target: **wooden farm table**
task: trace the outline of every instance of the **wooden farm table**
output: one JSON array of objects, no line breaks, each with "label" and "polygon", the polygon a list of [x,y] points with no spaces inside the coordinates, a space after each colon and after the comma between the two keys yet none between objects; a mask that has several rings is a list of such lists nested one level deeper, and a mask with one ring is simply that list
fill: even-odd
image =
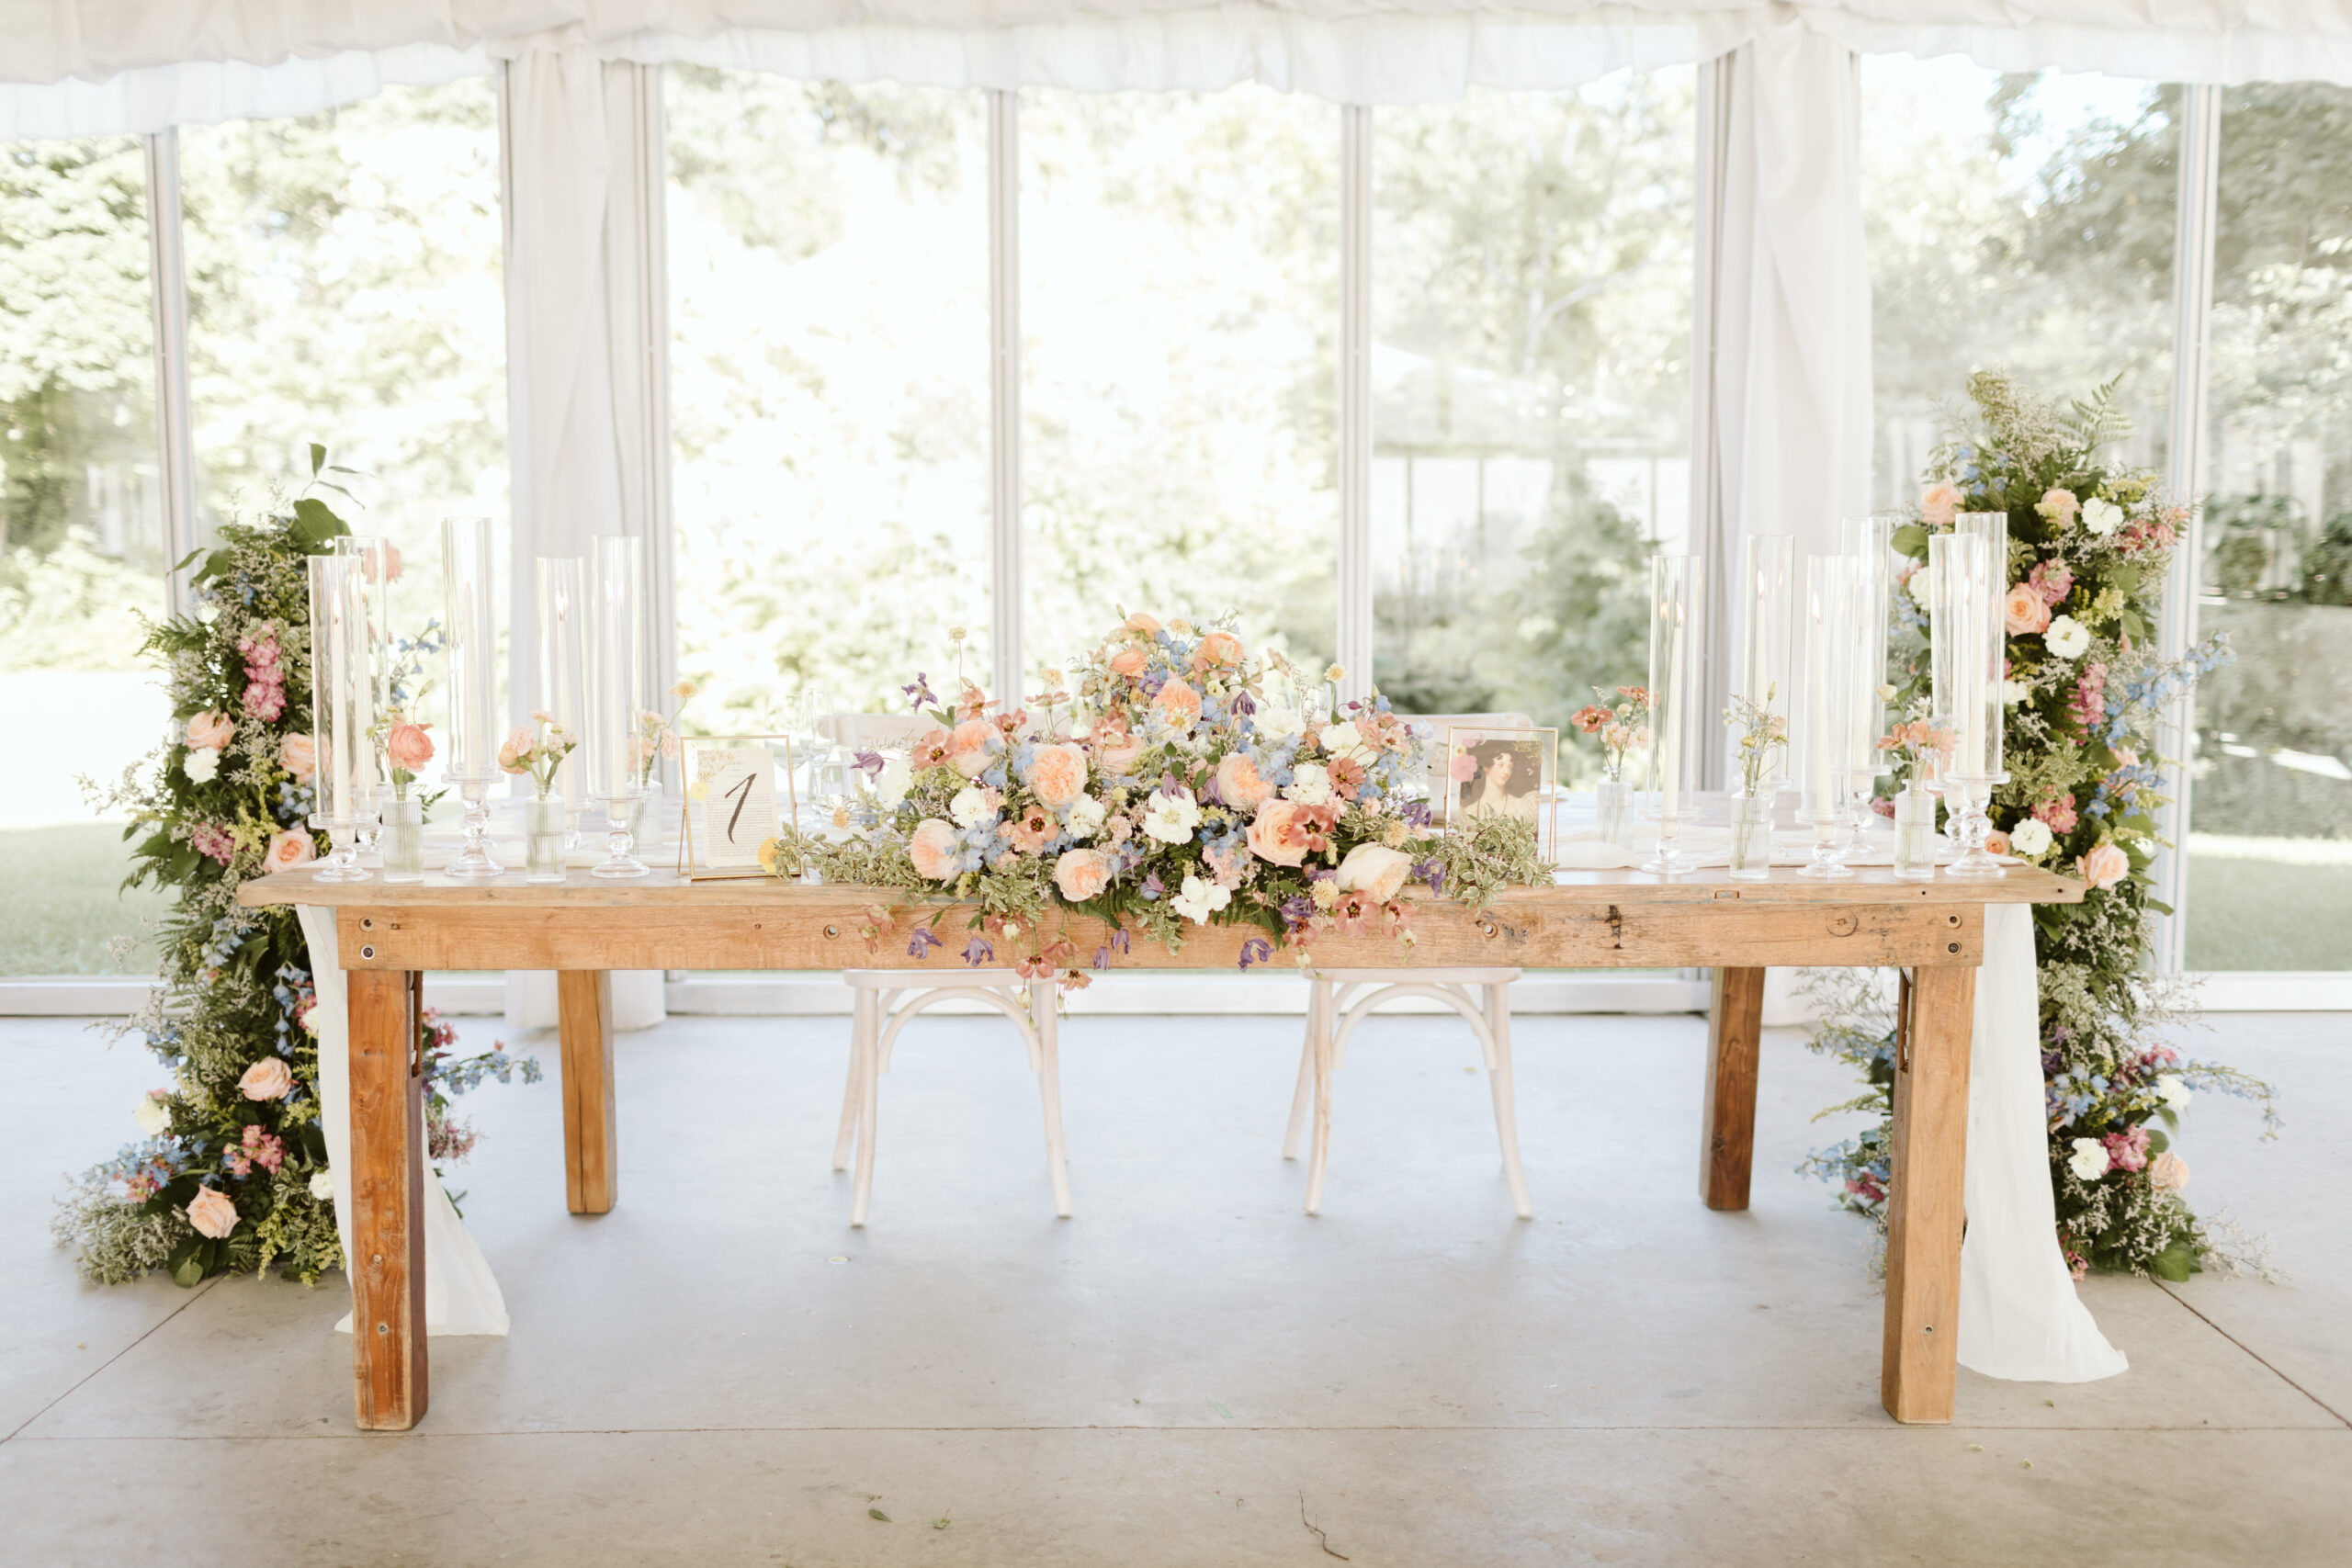
[{"label": "wooden farm table", "polygon": [[[751,881],[689,883],[664,872],[629,882],[599,882],[575,871],[566,885],[321,883],[302,869],[245,883],[243,905],[334,906],[348,990],[351,1141],[348,1157],[356,1424],[362,1428],[409,1429],[427,1410],[422,1190],[424,1146],[418,1010],[424,970],[557,970],[568,1197],[573,1213],[609,1212],[616,1189],[609,971],[617,969],[835,970],[850,967],[926,968],[946,978],[959,962],[944,952],[921,963],[895,938],[870,951],[860,931],[873,905],[896,901],[881,889]],[[1893,965],[1909,969],[1896,1066],[1882,1381],[1882,1403],[1898,1422],[1949,1423],[1953,1405],[1971,1027],[1986,903],[2077,901],[2083,885],[2037,869],[2015,867],[1996,882],[1896,883],[1883,871],[1826,883],[1775,870],[1770,882],[1735,882],[1718,871],[1666,879],[1630,872],[1567,872],[1555,886],[1510,889],[1484,911],[1430,897],[1416,907],[1413,962],[1436,966],[1714,968],[1698,1185],[1710,1208],[1746,1209],[1748,1197],[1764,968],[1770,965]],[[1136,936],[1119,967],[1231,969],[1255,928],[1197,928],[1175,954]],[[1395,967],[1401,956],[1392,939],[1372,936],[1314,942],[1315,959],[1330,967]],[[1071,919],[1067,931],[1080,953],[1093,953],[1110,934],[1097,921]],[[940,929],[961,936],[967,912],[951,908]]]}]

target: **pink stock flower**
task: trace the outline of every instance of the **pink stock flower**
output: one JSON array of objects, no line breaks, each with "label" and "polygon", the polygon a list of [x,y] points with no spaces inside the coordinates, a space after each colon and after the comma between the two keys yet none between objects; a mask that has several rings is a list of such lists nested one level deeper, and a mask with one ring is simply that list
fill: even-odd
[{"label": "pink stock flower", "polygon": [[300,828],[283,829],[271,837],[264,852],[264,869],[269,873],[293,869],[312,862],[316,856],[316,845],[309,830]]},{"label": "pink stock flower", "polygon": [[2055,834],[2063,836],[2073,831],[2078,823],[2075,796],[2071,792],[2054,796],[2033,808],[2031,815],[2041,821]]},{"label": "pink stock flower", "polygon": [[2109,1134],[2103,1140],[2113,1167],[2127,1171],[2137,1171],[2145,1168],[2148,1162],[2148,1131],[2143,1125],[2124,1132]]},{"label": "pink stock flower", "polygon": [[2087,665],[2079,678],[2069,704],[2069,714],[2087,728],[2105,723],[2104,683],[2108,669],[2103,662],[2094,662]]},{"label": "pink stock flower", "polygon": [[917,825],[909,841],[910,857],[919,874],[933,881],[951,882],[957,876],[956,833],[951,823],[936,818],[926,818]]},{"label": "pink stock flower", "polygon": [[186,743],[192,749],[223,749],[229,744],[235,731],[235,725],[226,713],[209,710],[188,719],[186,729]]},{"label": "pink stock flower", "polygon": [[231,864],[233,859],[235,847],[233,837],[217,823],[197,823],[189,829],[189,843],[199,852],[225,867]]},{"label": "pink stock flower", "polygon": [[283,1139],[267,1133],[260,1124],[248,1124],[243,1130],[241,1145],[252,1160],[275,1174],[283,1164],[286,1153]]},{"label": "pink stock flower", "polygon": [[2074,578],[2071,569],[2062,562],[2045,561],[2036,565],[2028,575],[2027,582],[2042,600],[2053,609],[2064,601],[2073,587]]},{"label": "pink stock flower", "polygon": [[2103,889],[2111,887],[2129,876],[2131,868],[2128,855],[2120,846],[2109,840],[2101,842],[2077,860],[2077,868],[2084,880],[2091,888]]}]

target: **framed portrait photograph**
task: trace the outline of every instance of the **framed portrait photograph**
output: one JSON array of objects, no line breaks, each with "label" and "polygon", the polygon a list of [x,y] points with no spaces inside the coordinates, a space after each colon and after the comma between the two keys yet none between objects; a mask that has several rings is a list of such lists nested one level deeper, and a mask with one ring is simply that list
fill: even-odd
[{"label": "framed portrait photograph", "polygon": [[797,817],[789,740],[783,735],[680,738],[680,773],[684,782],[679,871],[695,880],[766,875],[758,855],[762,847]]},{"label": "framed portrait photograph", "polygon": [[1558,731],[1555,728],[1450,728],[1445,745],[1446,769],[1431,796],[1433,819],[1450,826],[1462,826],[1483,815],[1518,817],[1537,826],[1541,853],[1550,854],[1551,800],[1555,778]]}]

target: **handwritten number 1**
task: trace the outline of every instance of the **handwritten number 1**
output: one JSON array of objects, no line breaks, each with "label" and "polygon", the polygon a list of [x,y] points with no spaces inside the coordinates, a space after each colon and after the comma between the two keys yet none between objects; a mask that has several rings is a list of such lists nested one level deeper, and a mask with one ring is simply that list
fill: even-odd
[{"label": "handwritten number 1", "polygon": [[730,844],[735,842],[736,829],[748,800],[748,795],[754,782],[754,775],[747,773],[740,783],[723,791],[723,796],[733,796],[736,803],[729,820],[726,835]]}]

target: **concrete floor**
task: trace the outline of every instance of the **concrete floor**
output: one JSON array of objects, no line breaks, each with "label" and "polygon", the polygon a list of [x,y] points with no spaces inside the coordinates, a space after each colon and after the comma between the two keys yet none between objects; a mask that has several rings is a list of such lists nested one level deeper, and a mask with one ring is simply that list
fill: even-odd
[{"label": "concrete floor", "polygon": [[2202,1100],[2182,1143],[2199,1200],[2270,1235],[2293,1285],[2093,1280],[2084,1294],[2134,1370],[2098,1385],[2006,1385],[1962,1371],[1955,1427],[1896,1428],[1875,1399],[1881,1312],[1863,1226],[1790,1168],[1842,1129],[1806,1117],[1849,1092],[1840,1069],[1768,1034],[1753,1210],[1713,1214],[1694,1196],[1702,1022],[1695,1019],[1528,1018],[1519,1024],[1520,1108],[1537,1219],[1513,1221],[1467,1037],[1433,1017],[1366,1028],[1340,1080],[1325,1216],[1298,1213],[1303,1170],[1278,1158],[1298,1021],[1082,1017],[1065,1027],[1065,1085],[1077,1218],[1053,1220],[1032,1082],[1001,1024],[946,1018],[910,1032],[885,1087],[873,1226],[847,1229],[847,1180],[828,1171],[847,1021],[683,1019],[621,1041],[621,1205],[601,1220],[564,1213],[555,1088],[487,1088],[468,1103],[485,1136],[453,1183],[508,1295],[513,1337],[434,1342],[431,1414],[412,1435],[352,1429],[343,1292],[270,1280],[85,1289],[42,1232],[58,1175],[115,1147],[154,1066],[63,1021],[0,1021],[6,1121],[1,1142],[0,1563],[1315,1564],[1934,1562],[2343,1564],[2352,1559],[2352,1226],[2341,1201],[2352,1092],[2352,1021],[2234,1016],[2188,1044],[2278,1081],[2290,1131],[2262,1145],[2245,1107]]}]

